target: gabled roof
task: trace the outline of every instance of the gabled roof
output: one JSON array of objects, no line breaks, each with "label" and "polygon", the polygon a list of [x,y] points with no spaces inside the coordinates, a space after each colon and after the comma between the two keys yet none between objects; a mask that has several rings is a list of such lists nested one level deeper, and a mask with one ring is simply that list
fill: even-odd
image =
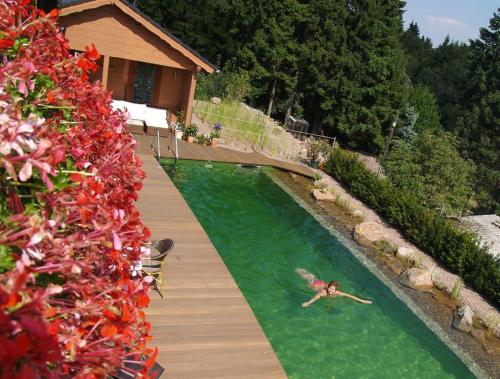
[{"label": "gabled roof", "polygon": [[217,67],[211,63],[205,58],[180,40],[153,20],[147,16],[136,7],[125,0],[59,0],[60,16],[64,16],[78,12],[98,8],[102,6],[111,5],[115,6],[124,13],[131,17],[149,31],[157,36],[188,59],[205,71],[211,73],[215,71]]}]

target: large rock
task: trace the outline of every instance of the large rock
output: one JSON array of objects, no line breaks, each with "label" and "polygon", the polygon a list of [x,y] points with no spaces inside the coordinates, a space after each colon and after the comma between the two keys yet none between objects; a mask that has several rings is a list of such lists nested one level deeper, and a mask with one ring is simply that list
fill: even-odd
[{"label": "large rock", "polygon": [[453,327],[459,330],[466,332],[471,332],[473,328],[472,323],[473,325],[473,311],[469,305],[466,305],[459,308],[454,314]]},{"label": "large rock", "polygon": [[396,256],[399,258],[408,260],[413,261],[415,261],[415,254],[414,250],[408,247],[404,246],[401,246],[397,248]]},{"label": "large rock", "polygon": [[388,239],[381,225],[375,222],[364,222],[356,225],[354,232],[354,238],[361,244],[367,246],[371,246],[375,242],[381,240]]},{"label": "large rock", "polygon": [[417,268],[411,268],[402,273],[399,278],[400,283],[408,287],[415,289],[419,289],[432,286],[433,285],[431,273],[430,271],[425,270]]},{"label": "large rock", "polygon": [[332,201],[332,203],[335,199],[334,195],[331,192],[327,191],[322,192],[320,189],[314,189],[312,192],[313,197],[317,200],[320,201]]},{"label": "large rock", "polygon": [[214,104],[219,104],[221,103],[221,99],[218,97],[213,97],[209,100]]}]

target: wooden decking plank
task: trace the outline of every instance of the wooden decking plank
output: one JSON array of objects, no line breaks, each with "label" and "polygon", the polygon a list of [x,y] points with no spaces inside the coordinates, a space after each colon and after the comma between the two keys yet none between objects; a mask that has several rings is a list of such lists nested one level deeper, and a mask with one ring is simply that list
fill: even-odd
[{"label": "wooden decking plank", "polygon": [[[246,164],[252,164],[266,166],[270,166],[292,172],[309,177],[314,177],[314,171],[310,168],[304,165],[270,158],[261,154],[253,152],[248,153],[233,150],[222,147],[214,148],[197,144],[191,144],[179,139],[178,143],[179,147],[179,158],[184,159],[198,160],[220,162]],[[138,153],[150,154],[152,145],[156,148],[156,141],[155,137],[147,135],[133,134],[139,145],[137,149]],[[174,143],[170,137],[160,137],[160,151],[162,157],[170,158],[174,158],[174,153],[173,149]]]},{"label": "wooden decking plank", "polygon": [[[153,239],[169,237],[176,243],[168,258],[164,274],[165,300],[161,299],[157,293],[152,291],[152,301],[146,313],[152,325],[153,344],[159,347],[158,362],[166,368],[165,379],[211,378],[241,378],[248,379],[287,378],[285,373],[250,308],[216,250],[191,210],[161,167],[145,146],[138,146],[137,151],[143,152],[140,156],[144,163],[143,168],[147,176],[137,204],[144,222],[151,230]],[[206,157],[215,153],[199,150]]]}]

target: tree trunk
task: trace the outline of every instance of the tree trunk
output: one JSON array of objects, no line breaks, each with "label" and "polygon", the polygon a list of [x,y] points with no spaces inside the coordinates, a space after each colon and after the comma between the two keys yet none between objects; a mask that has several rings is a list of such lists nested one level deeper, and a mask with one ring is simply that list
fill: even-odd
[{"label": "tree trunk", "polygon": [[267,110],[267,116],[270,116],[273,108],[275,95],[276,91],[277,83],[277,78],[275,77],[273,81],[270,97]]},{"label": "tree trunk", "polygon": [[287,124],[287,123],[290,117],[291,116],[295,101],[296,94],[295,90],[290,96],[288,103],[288,104],[284,119],[284,124],[286,128]]},{"label": "tree trunk", "polygon": [[389,150],[390,145],[392,141],[393,136],[399,117],[399,110],[396,115],[395,121],[392,124],[390,130],[389,136],[386,142],[382,156],[379,163],[379,167],[377,171],[377,175],[379,175],[381,170],[382,165],[385,160]]}]

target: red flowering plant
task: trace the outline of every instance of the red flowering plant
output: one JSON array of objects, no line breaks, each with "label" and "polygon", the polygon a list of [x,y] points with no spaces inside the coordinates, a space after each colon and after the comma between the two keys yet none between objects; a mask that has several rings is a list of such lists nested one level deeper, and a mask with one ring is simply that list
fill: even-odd
[{"label": "red flowering plant", "polygon": [[134,153],[134,140],[125,130],[126,117],[120,112],[112,111],[110,94],[97,84],[87,82],[87,72],[95,69],[99,55],[93,46],[75,57],[70,54],[68,44],[55,22],[56,11],[47,15],[31,6],[28,0],[0,0],[0,359],[0,378],[103,378],[139,355],[150,356],[139,375],[145,376],[157,352],[146,347],[150,328],[142,309],[148,305],[149,278],[136,273],[133,269],[147,251],[142,246],[151,234],[141,222],[135,204],[144,174],[140,169],[141,162]]}]

